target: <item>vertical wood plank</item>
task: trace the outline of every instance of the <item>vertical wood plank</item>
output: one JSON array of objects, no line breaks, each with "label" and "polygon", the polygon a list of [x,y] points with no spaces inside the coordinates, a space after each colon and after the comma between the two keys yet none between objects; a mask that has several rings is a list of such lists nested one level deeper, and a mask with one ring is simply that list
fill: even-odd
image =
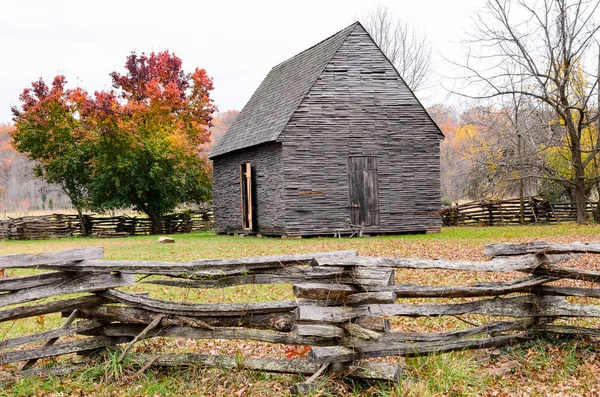
[{"label": "vertical wood plank", "polygon": [[253,192],[252,183],[252,170],[251,163],[247,162],[246,165],[246,178],[247,184],[246,182],[247,190],[247,214],[246,214],[248,221],[248,227],[251,231],[254,229],[253,224],[253,205],[252,190]]},{"label": "vertical wood plank", "polygon": [[362,226],[370,226],[379,224],[379,201],[378,186],[377,161],[376,156],[353,156],[348,158],[348,170],[350,209],[351,221],[353,225]]},{"label": "vertical wood plank", "polygon": [[246,190],[245,185],[245,180],[244,176],[245,170],[245,165],[243,164],[239,166],[240,174],[240,209],[242,221],[242,228],[245,229],[247,224],[247,220],[246,215],[247,215],[246,206],[247,200],[246,202],[245,194]]}]

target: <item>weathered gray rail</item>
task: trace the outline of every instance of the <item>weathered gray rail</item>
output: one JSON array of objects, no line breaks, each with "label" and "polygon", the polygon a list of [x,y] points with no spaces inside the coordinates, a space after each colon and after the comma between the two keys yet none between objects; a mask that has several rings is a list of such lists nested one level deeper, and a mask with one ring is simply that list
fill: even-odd
[{"label": "weathered gray rail", "polygon": [[[23,240],[34,240],[89,235],[100,237],[120,237],[151,234],[151,220],[144,216],[139,217],[124,215],[110,217],[94,214],[90,215],[86,214],[82,225],[78,215],[66,214],[51,214],[39,216],[29,216],[0,220],[0,239]],[[212,210],[208,208],[165,215],[161,228],[163,234],[188,233],[192,231],[209,229],[212,225]]]},{"label": "weathered gray rail", "polygon": [[[306,359],[276,359],[246,358],[244,368],[287,373],[328,373],[399,382],[401,370],[396,364],[362,362],[371,357],[424,355],[436,352],[495,347],[520,343],[542,333],[600,336],[599,329],[551,324],[558,317],[600,317],[600,305],[568,303],[567,296],[600,298],[599,288],[545,285],[564,278],[600,283],[600,272],[558,265],[582,253],[600,254],[600,243],[551,244],[538,242],[528,244],[497,244],[486,246],[485,253],[494,258],[488,261],[454,261],[402,258],[368,258],[351,251],[280,256],[192,261],[188,263],[144,261],[105,261],[102,248],[89,248],[41,254],[0,256],[0,269],[22,268],[48,271],[34,275],[0,278],[0,322],[19,320],[43,314],[62,312],[68,318],[63,326],[52,330],[0,339],[0,364],[27,362],[22,368],[29,369],[40,358],[76,353],[84,353],[116,345],[124,345],[124,355],[137,341],[148,338],[241,339],[291,345],[313,346]],[[291,283],[296,299],[272,302],[212,304],[179,302],[153,298],[144,293],[134,293],[118,290],[137,282],[187,288],[216,288],[246,284]],[[394,283],[395,268],[522,273],[511,281],[437,286]],[[391,332],[389,318],[397,316],[409,317],[459,315],[466,314],[490,315],[490,323],[468,329],[436,333]],[[150,367],[193,365],[239,367],[239,359],[217,356],[168,354],[157,359],[138,355]],[[477,298],[457,303],[407,304],[403,298]],[[42,301],[75,293],[81,296]],[[295,391],[308,390],[309,386],[300,384]]]},{"label": "weathered gray rail", "polygon": [[[493,200],[484,200],[449,206],[441,210],[443,226],[480,225],[500,225],[528,223],[572,222],[576,221],[576,203],[552,203],[541,197],[523,197],[523,207],[521,207],[521,198]],[[586,206],[586,212],[591,215],[598,206],[598,202],[588,202]]]}]

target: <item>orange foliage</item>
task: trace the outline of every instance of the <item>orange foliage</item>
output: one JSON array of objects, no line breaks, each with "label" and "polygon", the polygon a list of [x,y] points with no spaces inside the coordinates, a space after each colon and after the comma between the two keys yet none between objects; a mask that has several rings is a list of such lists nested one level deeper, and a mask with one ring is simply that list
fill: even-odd
[{"label": "orange foliage", "polygon": [[238,110],[228,110],[228,111],[217,113],[213,118],[211,130],[211,141],[208,146],[211,147],[218,143],[219,141],[238,116],[239,112]]},{"label": "orange foliage", "polygon": [[[19,155],[12,144],[12,140],[11,135],[14,131],[14,126],[7,124],[0,124],[0,171],[5,170],[10,166],[15,158]],[[1,187],[1,180],[0,185]]]}]

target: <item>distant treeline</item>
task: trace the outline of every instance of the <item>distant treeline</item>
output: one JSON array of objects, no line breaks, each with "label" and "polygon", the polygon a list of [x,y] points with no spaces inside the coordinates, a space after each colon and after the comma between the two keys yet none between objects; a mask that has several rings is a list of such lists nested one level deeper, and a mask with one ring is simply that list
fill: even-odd
[{"label": "distant treeline", "polygon": [[8,124],[0,124],[0,213],[7,211],[11,212],[16,211],[23,213],[32,210],[59,210],[71,208],[71,203],[67,196],[61,192],[60,187],[49,184],[33,175],[33,169],[36,164],[14,149],[11,143],[10,131],[15,127]]}]

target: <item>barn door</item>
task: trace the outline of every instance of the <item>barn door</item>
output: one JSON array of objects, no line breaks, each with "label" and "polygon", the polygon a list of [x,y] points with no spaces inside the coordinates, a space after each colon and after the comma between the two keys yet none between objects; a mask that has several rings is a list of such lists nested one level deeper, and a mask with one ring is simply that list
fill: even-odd
[{"label": "barn door", "polygon": [[377,160],[375,156],[355,156],[349,157],[348,164],[349,191],[350,205],[350,218],[353,225],[369,226],[370,225],[379,225],[379,216]]},{"label": "barn door", "polygon": [[255,225],[253,213],[254,213],[253,185],[252,180],[252,170],[251,163],[243,163],[240,168],[240,179],[241,201],[242,223],[243,228],[253,230]]}]

